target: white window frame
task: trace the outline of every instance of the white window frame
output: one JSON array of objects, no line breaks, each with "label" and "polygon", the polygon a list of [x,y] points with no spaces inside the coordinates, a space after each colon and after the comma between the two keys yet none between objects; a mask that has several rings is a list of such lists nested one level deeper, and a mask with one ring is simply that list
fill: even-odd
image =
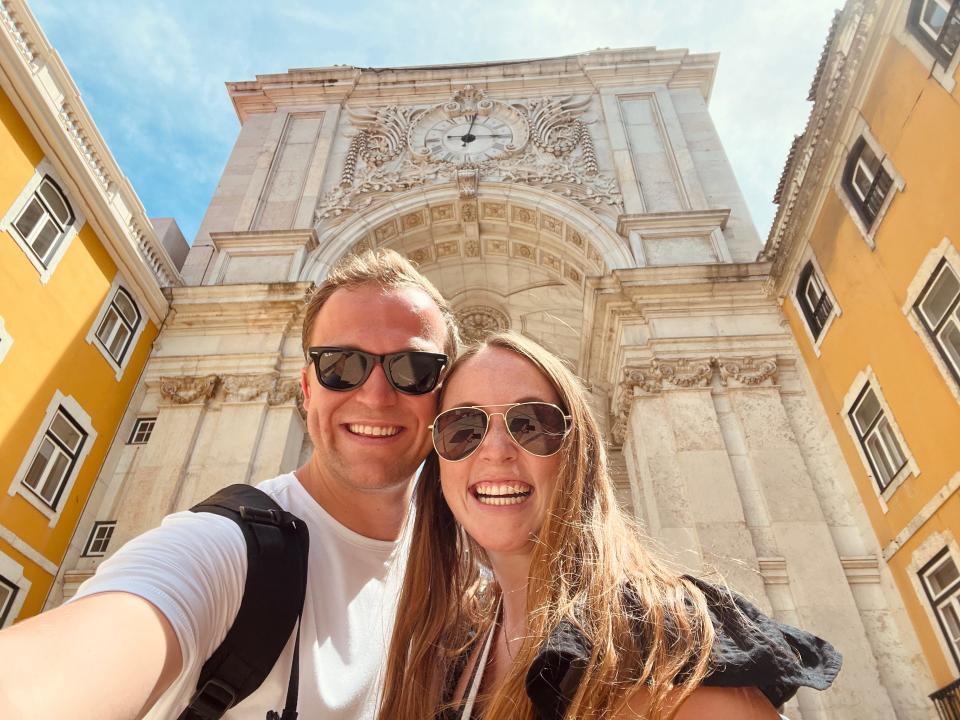
[{"label": "white window frame", "polygon": [[13,344],[13,338],[8,332],[5,327],[3,316],[0,316],[0,363],[2,363]]},{"label": "white window frame", "polygon": [[[888,503],[897,490],[909,476],[919,477],[920,470],[896,421],[895,416],[885,399],[882,387],[872,369],[868,366],[856,376],[844,398],[841,411],[841,416],[863,465],[864,469],[884,514],[888,512]],[[850,411],[859,399],[868,383],[876,395],[883,416],[886,420],[905,458],[905,464],[886,486],[881,490],[870,461],[861,443],[858,430],[850,416]]]},{"label": "white window frame", "polygon": [[[875,237],[896,195],[905,189],[905,180],[896,170],[890,158],[870,131],[864,119],[859,117],[854,129],[844,147],[843,162],[840,163],[833,185],[836,194],[871,250],[875,249]],[[870,227],[866,226],[862,217],[850,197],[844,181],[844,176],[850,155],[857,143],[862,137],[876,157],[881,159],[881,166],[891,178],[891,187]]]},{"label": "white window frame", "polygon": [[24,576],[24,567],[0,550],[0,575],[16,588],[16,594],[4,617],[3,608],[0,608],[0,629],[11,625],[16,619],[20,612],[31,587],[31,582]]},{"label": "white window frame", "polygon": [[893,35],[897,40],[914,54],[922,65],[929,69],[930,74],[949,94],[956,88],[956,74],[960,61],[960,50],[955,52],[949,64],[944,68],[939,59],[917,38],[908,24],[911,2],[903,2],[895,22]]},{"label": "white window frame", "polygon": [[934,532],[927,536],[912,553],[905,571],[911,583],[947,663],[952,669],[954,675],[960,675],[960,665],[955,658],[950,646],[942,631],[939,614],[931,604],[925,583],[921,575],[921,570],[925,569],[945,548],[954,561],[960,568],[960,545],[949,529],[938,532]]},{"label": "white window frame", "polygon": [[942,355],[938,345],[934,342],[923,323],[919,318],[915,306],[924,289],[941,262],[946,262],[960,278],[960,251],[956,248],[948,237],[944,237],[938,245],[928,252],[908,286],[902,312],[930,355],[956,401],[960,404],[960,385]]},{"label": "white window frame", "polygon": [[[117,521],[95,521],[82,551],[81,557],[104,557],[117,525]],[[92,550],[94,543],[104,540],[100,534],[99,536],[100,531],[104,531],[107,536],[103,548],[97,551]]]},{"label": "white window frame", "polygon": [[960,636],[954,638],[950,637],[945,619],[941,608],[946,605],[952,605],[955,612],[956,619],[960,624],[960,578],[954,580],[952,584],[938,593],[931,587],[929,577],[936,570],[951,562],[960,573],[960,561],[952,555],[948,547],[942,550],[926,567],[921,570],[920,575],[927,595],[927,599],[933,608],[938,624],[937,629],[943,634],[948,648],[955,662],[960,662]]},{"label": "white window frame", "polygon": [[[55,527],[63,510],[67,505],[74,484],[90,451],[95,443],[97,435],[90,417],[73,397],[64,395],[60,390],[56,390],[37,432],[22,461],[8,490],[8,495],[12,496],[18,494],[49,519],[49,527]],[[39,498],[31,488],[24,484],[25,477],[36,455],[57,412],[62,407],[87,435],[69,473],[64,482],[57,508],[52,508]]]},{"label": "white window frame", "polygon": [[[86,221],[76,201],[70,194],[58,174],[48,160],[44,159],[37,165],[34,175],[0,221],[0,231],[6,231],[19,246],[38,273],[41,284],[47,283],[75,237]],[[68,202],[75,218],[73,223],[66,231],[45,266],[36,256],[31,246],[27,244],[13,225],[32,198],[46,175],[55,182]]]},{"label": "white window frame", "polygon": [[[835,319],[842,315],[842,309],[836,298],[816,257],[811,248],[807,247],[798,264],[792,291],[789,296],[816,356],[821,357],[821,346],[827,334]],[[813,332],[807,321],[806,313],[801,305],[796,293],[801,274],[809,261],[813,266],[813,273],[832,304],[832,309],[821,330],[818,337],[814,337]]]},{"label": "white window frame", "polygon": [[[115,373],[115,379],[119,382],[122,378],[125,370],[135,350],[140,337],[146,325],[146,318],[143,310],[137,301],[136,295],[132,292],[129,285],[117,273],[95,319],[90,327],[86,336],[86,342],[96,347]],[[127,348],[119,362],[112,355],[97,335],[97,332],[110,309],[117,294],[121,290],[126,293],[134,305],[139,315],[139,320],[128,342]]]},{"label": "white window frame", "polygon": [[[139,417],[135,419],[133,426],[128,438],[127,445],[144,445],[148,443],[157,422],[157,416],[151,417]],[[137,440],[137,436],[141,433],[141,427],[147,424],[148,422],[150,425],[145,438],[141,440]]]}]

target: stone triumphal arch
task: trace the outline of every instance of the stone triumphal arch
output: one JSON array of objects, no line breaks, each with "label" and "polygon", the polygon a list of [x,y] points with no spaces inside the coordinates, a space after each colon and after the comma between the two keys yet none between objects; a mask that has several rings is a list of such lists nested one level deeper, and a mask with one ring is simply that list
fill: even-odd
[{"label": "stone triumphal arch", "polygon": [[[298,405],[301,312],[304,298],[339,257],[364,248],[392,247],[411,258],[450,300],[469,338],[509,326],[564,356],[588,386],[597,416],[608,435],[619,495],[656,543],[679,564],[697,572],[719,571],[731,585],[786,622],[807,626],[835,642],[845,655],[844,671],[828,694],[802,692],[788,708],[790,718],[920,718],[909,687],[926,671],[840,455],[769,284],[769,264],[756,261],[761,245],[707,109],[718,57],[642,47],[512,63],[370,70],[348,67],[295,70],[227,85],[242,128],[184,268],[185,286],[170,289],[172,308],[93,494],[52,602],[60,602],[101,560],[81,555],[86,535],[96,522],[117,522],[110,549],[227,483],[257,481],[294,468],[311,452]],[[157,419],[148,443],[127,445],[129,428],[144,417]]]}]

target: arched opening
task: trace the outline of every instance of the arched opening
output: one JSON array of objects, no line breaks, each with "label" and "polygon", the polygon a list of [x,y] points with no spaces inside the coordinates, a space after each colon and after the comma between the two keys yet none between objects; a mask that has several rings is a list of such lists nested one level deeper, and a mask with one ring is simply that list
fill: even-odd
[{"label": "arched opening", "polygon": [[389,246],[411,259],[451,302],[470,337],[506,327],[522,332],[578,366],[582,339],[589,331],[583,309],[587,277],[606,274],[613,268],[629,266],[632,262],[626,242],[586,208],[564,197],[537,188],[499,183],[481,183],[476,197],[461,198],[455,185],[416,189],[392,196],[333,227],[321,227],[319,244],[303,268],[302,279],[319,280],[344,253]]}]

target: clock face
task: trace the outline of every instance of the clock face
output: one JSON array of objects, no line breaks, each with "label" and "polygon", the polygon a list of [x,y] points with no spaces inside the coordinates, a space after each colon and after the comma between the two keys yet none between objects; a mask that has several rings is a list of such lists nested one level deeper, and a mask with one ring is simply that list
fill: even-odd
[{"label": "clock face", "polygon": [[411,146],[418,157],[436,161],[460,164],[473,164],[515,152],[526,140],[525,124],[521,118],[514,118],[510,112],[491,110],[484,114],[476,109],[456,114],[449,114],[440,109],[429,112],[419,120],[411,135]]}]

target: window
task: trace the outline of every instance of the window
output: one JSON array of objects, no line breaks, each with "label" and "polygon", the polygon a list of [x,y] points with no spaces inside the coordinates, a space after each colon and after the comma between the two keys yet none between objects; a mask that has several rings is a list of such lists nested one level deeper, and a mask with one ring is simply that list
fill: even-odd
[{"label": "window", "polygon": [[139,310],[127,291],[122,288],[117,288],[96,331],[96,337],[118,365],[122,364],[141,319]]},{"label": "window", "polygon": [[48,176],[44,176],[31,198],[13,223],[13,227],[44,268],[48,267],[51,258],[68,230],[76,220],[70,205],[59,186]]},{"label": "window", "polygon": [[925,329],[956,380],[960,383],[960,279],[946,260],[942,260],[921,295],[915,306],[916,311]]},{"label": "window", "polygon": [[883,166],[883,161],[865,137],[860,137],[855,144],[849,156],[843,178],[843,186],[854,208],[868,231],[880,213],[893,185],[893,181],[890,174]]},{"label": "window", "polygon": [[146,444],[149,440],[156,422],[156,417],[150,418],[138,418],[135,422],[134,426],[127,444],[135,445]]},{"label": "window", "polygon": [[857,438],[869,464],[880,490],[884,490],[907,464],[907,460],[896,434],[885,414],[878,395],[868,382],[848,413]]},{"label": "window", "polygon": [[800,275],[796,291],[796,297],[814,339],[818,339],[827,323],[833,309],[834,305],[827,293],[817,273],[812,261],[808,261]]},{"label": "window", "polygon": [[960,571],[948,548],[944,548],[933,560],[919,571],[926,592],[948,646],[956,662],[960,665]]},{"label": "window", "polygon": [[910,31],[941,65],[948,66],[960,45],[960,0],[912,0],[908,14],[907,26]]},{"label": "window", "polygon": [[27,487],[50,508],[56,509],[67,481],[75,465],[88,435],[83,429],[61,406],[55,413],[52,421],[47,428],[39,448],[32,461],[22,482]]},{"label": "window", "polygon": [[0,220],[0,231],[6,231],[21,249],[27,259],[38,273],[41,284],[46,284],[84,222],[83,213],[67,195],[55,169],[47,160],[43,159],[39,162],[32,176]]},{"label": "window", "polygon": [[0,628],[4,627],[18,594],[19,589],[15,584],[4,577],[0,575]]},{"label": "window", "polygon": [[82,554],[82,556],[89,557],[99,557],[104,555],[116,526],[116,521],[96,521],[93,527]]},{"label": "window", "polygon": [[87,456],[95,445],[98,434],[90,416],[73,397],[56,390],[48,405],[43,418],[28,448],[23,451],[22,460],[7,489],[9,496],[19,495],[49,520],[49,527],[55,527]]}]

